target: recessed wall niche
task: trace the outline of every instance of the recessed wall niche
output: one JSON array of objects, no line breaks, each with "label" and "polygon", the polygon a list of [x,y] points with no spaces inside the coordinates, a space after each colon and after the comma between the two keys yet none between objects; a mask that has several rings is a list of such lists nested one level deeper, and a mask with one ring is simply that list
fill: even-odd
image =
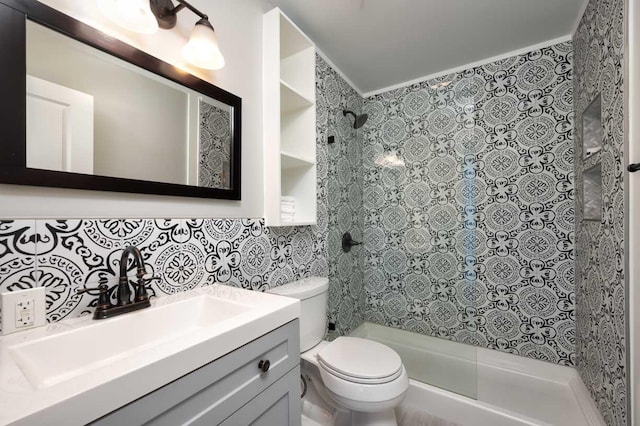
[{"label": "recessed wall niche", "polygon": [[588,107],[584,111],[582,116],[583,132],[583,145],[584,171],[583,176],[584,188],[583,204],[584,220],[591,221],[601,221],[602,217],[602,182],[601,153],[603,137],[601,114],[601,97],[599,93]]},{"label": "recessed wall niche", "polygon": [[584,204],[583,208],[584,216],[584,220],[591,221],[601,221],[602,217],[602,183],[601,164],[599,161],[597,164],[585,170],[583,175],[584,189]]},{"label": "recessed wall niche", "polygon": [[583,158],[586,159],[600,152],[602,146],[603,136],[601,108],[601,97],[599,93],[588,107],[587,107],[583,113]]}]

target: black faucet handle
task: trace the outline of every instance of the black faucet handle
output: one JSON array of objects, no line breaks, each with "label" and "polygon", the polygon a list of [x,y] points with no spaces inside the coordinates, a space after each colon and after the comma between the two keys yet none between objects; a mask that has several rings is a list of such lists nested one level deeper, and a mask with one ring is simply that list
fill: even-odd
[{"label": "black faucet handle", "polygon": [[96,288],[89,288],[85,287],[76,291],[76,294],[82,294],[87,293],[94,296],[99,296],[98,300],[97,309],[106,309],[112,306],[112,305],[109,299],[109,288],[107,284],[101,284]]},{"label": "black faucet handle", "polygon": [[141,284],[146,286],[151,284],[152,282],[157,281],[161,281],[162,278],[158,276],[150,276],[152,277],[144,278],[144,277],[139,279],[138,284]]},{"label": "black faucet handle", "polygon": [[85,286],[84,288],[76,290],[76,294],[82,294],[87,293],[91,295],[97,295],[108,292],[108,286],[105,284],[101,284],[97,287],[93,288],[88,288]]},{"label": "black faucet handle", "polygon": [[153,276],[149,278],[139,278],[138,282],[136,285],[135,298],[135,302],[145,301],[149,299],[149,294],[148,296],[147,288],[152,282],[161,280],[161,277],[155,277]]}]

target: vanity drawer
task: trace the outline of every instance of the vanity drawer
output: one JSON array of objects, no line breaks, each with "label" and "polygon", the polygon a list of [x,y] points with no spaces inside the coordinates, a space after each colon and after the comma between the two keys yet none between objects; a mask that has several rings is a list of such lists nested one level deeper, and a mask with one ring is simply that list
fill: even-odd
[{"label": "vanity drawer", "polygon": [[[173,426],[180,425],[216,424],[220,423],[299,364],[299,321],[295,320],[190,373],[139,399],[97,420],[91,424],[103,426],[140,425],[144,424]],[[269,360],[270,364],[268,371],[264,372],[259,367],[260,360]]]}]

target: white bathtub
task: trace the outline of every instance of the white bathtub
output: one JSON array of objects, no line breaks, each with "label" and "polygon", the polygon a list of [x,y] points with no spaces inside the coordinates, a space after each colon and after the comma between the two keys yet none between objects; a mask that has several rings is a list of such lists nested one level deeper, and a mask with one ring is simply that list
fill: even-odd
[{"label": "white bathtub", "polygon": [[575,369],[487,349],[479,348],[369,323],[365,323],[356,329],[351,335],[381,342],[391,347],[399,353],[412,379],[402,408],[411,411],[425,411],[432,415],[462,425],[479,426],[550,425],[580,426],[585,425],[602,426],[604,423],[592,399]]}]

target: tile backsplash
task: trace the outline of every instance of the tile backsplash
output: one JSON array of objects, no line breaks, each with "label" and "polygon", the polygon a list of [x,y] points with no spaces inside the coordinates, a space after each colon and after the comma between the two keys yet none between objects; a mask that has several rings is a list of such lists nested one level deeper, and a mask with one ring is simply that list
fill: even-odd
[{"label": "tile backsplash", "polygon": [[[262,219],[107,219],[103,220],[30,220],[0,221],[0,292],[12,291],[40,286],[46,287],[47,320],[51,322],[91,312],[97,301],[97,297],[86,294],[77,296],[76,290],[84,286],[95,287],[102,283],[115,287],[119,272],[119,261],[123,248],[132,244],[141,250],[148,272],[161,277],[161,281],[153,284],[151,295],[160,296],[216,283],[256,290],[263,290],[311,275],[327,276],[328,272],[325,244],[317,244],[314,227],[280,228],[266,228]],[[130,279],[134,279],[135,269],[131,262],[128,266]]]}]

